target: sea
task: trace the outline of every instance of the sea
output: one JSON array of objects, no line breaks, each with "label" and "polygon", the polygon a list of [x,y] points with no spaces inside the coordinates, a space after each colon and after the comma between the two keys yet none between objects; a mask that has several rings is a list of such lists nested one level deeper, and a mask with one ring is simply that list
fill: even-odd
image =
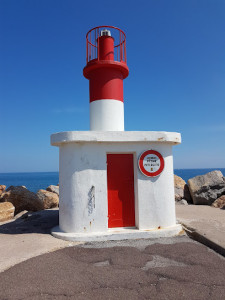
[{"label": "sea", "polygon": [[[6,187],[12,186],[26,186],[27,189],[33,192],[37,192],[40,189],[46,189],[50,185],[57,185],[59,181],[59,172],[32,172],[30,173],[0,173],[0,185],[6,185]],[[187,180],[196,176],[205,174],[215,170],[220,170],[225,176],[225,168],[212,168],[208,169],[175,169],[173,173],[179,176],[187,182]]]}]

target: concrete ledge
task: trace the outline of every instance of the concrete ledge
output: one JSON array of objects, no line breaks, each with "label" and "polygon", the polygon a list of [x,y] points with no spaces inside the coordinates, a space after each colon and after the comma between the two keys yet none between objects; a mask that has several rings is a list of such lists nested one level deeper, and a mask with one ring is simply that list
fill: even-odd
[{"label": "concrete ledge", "polygon": [[84,142],[108,142],[112,143],[125,142],[147,142],[168,143],[176,145],[181,143],[181,137],[180,133],[172,132],[143,131],[85,131],[70,131],[57,133],[51,135],[51,145],[55,146],[59,146],[65,143]]},{"label": "concrete ledge", "polygon": [[221,255],[225,257],[225,250],[222,246],[217,243],[216,243],[211,240],[206,236],[204,234],[200,233],[193,228],[188,227],[184,224],[182,224],[183,227],[188,236],[194,240],[210,248]]},{"label": "concrete ledge", "polygon": [[166,237],[170,237],[183,234],[184,232],[180,223],[170,227],[158,229],[148,230],[143,230],[124,228],[116,228],[108,230],[108,232],[87,234],[81,233],[68,233],[62,232],[58,226],[54,227],[51,232],[54,237],[68,241],[83,241],[87,242],[96,241],[111,241],[116,240],[139,239],[151,239]]},{"label": "concrete ledge", "polygon": [[199,242],[209,247],[224,256],[225,256],[225,211],[220,209],[204,205],[176,205],[176,213],[178,222],[182,224],[186,232],[190,237]]}]

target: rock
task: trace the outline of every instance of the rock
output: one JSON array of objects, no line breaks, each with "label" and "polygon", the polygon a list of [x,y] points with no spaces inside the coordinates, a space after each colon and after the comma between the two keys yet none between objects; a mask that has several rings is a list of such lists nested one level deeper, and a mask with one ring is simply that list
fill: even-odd
[{"label": "rock", "polygon": [[175,201],[182,201],[180,200],[185,199],[190,203],[192,203],[192,201],[188,186],[184,180],[180,177],[176,175],[174,175],[174,179],[175,197]]},{"label": "rock", "polygon": [[174,180],[175,196],[175,200],[178,201],[179,201],[184,198],[184,187],[186,183],[182,178],[176,175],[174,175]]},{"label": "rock", "polygon": [[188,205],[188,203],[185,199],[181,199],[183,200],[177,201],[177,204],[184,205]]},{"label": "rock", "polygon": [[55,193],[59,196],[59,186],[51,185],[48,187],[47,187],[46,191],[47,189],[47,191]]},{"label": "rock", "polygon": [[8,202],[2,202],[4,203],[0,203],[0,222],[2,222],[10,220],[14,218],[14,214],[15,208],[12,203]]},{"label": "rock", "polygon": [[194,204],[206,205],[210,205],[218,198],[223,194],[225,193],[225,181],[223,175],[220,171],[213,171],[204,175],[198,176],[195,177],[188,180],[188,184],[189,188],[193,201]]},{"label": "rock", "polygon": [[25,187],[21,186],[11,186],[1,195],[0,202],[11,202],[15,207],[15,214],[17,214],[22,211],[24,210],[31,211],[36,211],[44,209],[42,203],[39,199],[36,194],[26,189]]},{"label": "rock", "polygon": [[225,209],[225,195],[223,195],[217,199],[213,202],[212,206],[218,208]]},{"label": "rock", "polygon": [[0,185],[0,197],[1,195],[4,191],[5,191],[6,187],[5,185]]},{"label": "rock", "polygon": [[59,201],[59,197],[56,193],[47,191],[42,189],[37,192],[37,196],[42,203],[44,209],[48,209],[58,207]]}]

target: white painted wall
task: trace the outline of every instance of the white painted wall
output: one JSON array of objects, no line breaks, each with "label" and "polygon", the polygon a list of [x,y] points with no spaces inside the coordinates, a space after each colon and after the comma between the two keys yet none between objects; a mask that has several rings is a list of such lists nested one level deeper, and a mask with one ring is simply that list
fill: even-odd
[{"label": "white painted wall", "polygon": [[92,101],[90,104],[90,130],[93,131],[124,131],[124,104],[122,101],[109,99],[103,99],[105,100],[100,100]]},{"label": "white painted wall", "polygon": [[[60,155],[59,159],[60,165],[59,179],[60,189],[59,220],[59,225],[62,231],[79,233],[84,232],[99,232],[107,230],[107,189],[106,166],[106,156],[102,148],[97,145],[75,143],[73,144],[68,144],[60,148]],[[90,192],[93,185],[95,189],[95,201],[90,201]]]},{"label": "white painted wall", "polygon": [[[140,229],[149,229],[172,226],[176,224],[174,195],[173,170],[172,143],[160,142],[142,142],[92,142],[69,142],[64,140],[60,147],[60,157],[59,161],[60,165],[60,193],[59,216],[59,226],[62,231],[74,233],[106,232],[108,228],[107,172],[106,157],[106,153],[134,153],[135,202],[136,227]],[[163,172],[158,177],[152,178],[146,177],[139,171],[137,159],[144,150],[153,149],[160,152],[164,158],[165,162],[165,166]],[[91,199],[90,191],[94,187],[95,200]]]}]

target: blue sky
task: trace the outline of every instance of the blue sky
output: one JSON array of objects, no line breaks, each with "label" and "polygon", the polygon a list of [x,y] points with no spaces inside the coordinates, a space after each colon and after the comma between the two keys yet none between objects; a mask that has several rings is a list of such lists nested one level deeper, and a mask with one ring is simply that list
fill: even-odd
[{"label": "blue sky", "polygon": [[182,144],[174,148],[174,168],[225,168],[225,52],[225,0],[149,0],[108,2],[103,1],[47,0],[0,0],[0,8],[1,43],[0,50],[0,94],[1,110],[0,172],[58,171],[58,148],[50,146],[50,136],[53,132],[76,130],[89,130],[89,106],[88,81],[83,77],[82,72],[85,62],[85,35],[90,28],[100,25],[111,25],[119,27],[125,31],[127,38],[127,55],[130,75],[124,82],[125,114],[125,130],[173,131],[182,133]]}]

